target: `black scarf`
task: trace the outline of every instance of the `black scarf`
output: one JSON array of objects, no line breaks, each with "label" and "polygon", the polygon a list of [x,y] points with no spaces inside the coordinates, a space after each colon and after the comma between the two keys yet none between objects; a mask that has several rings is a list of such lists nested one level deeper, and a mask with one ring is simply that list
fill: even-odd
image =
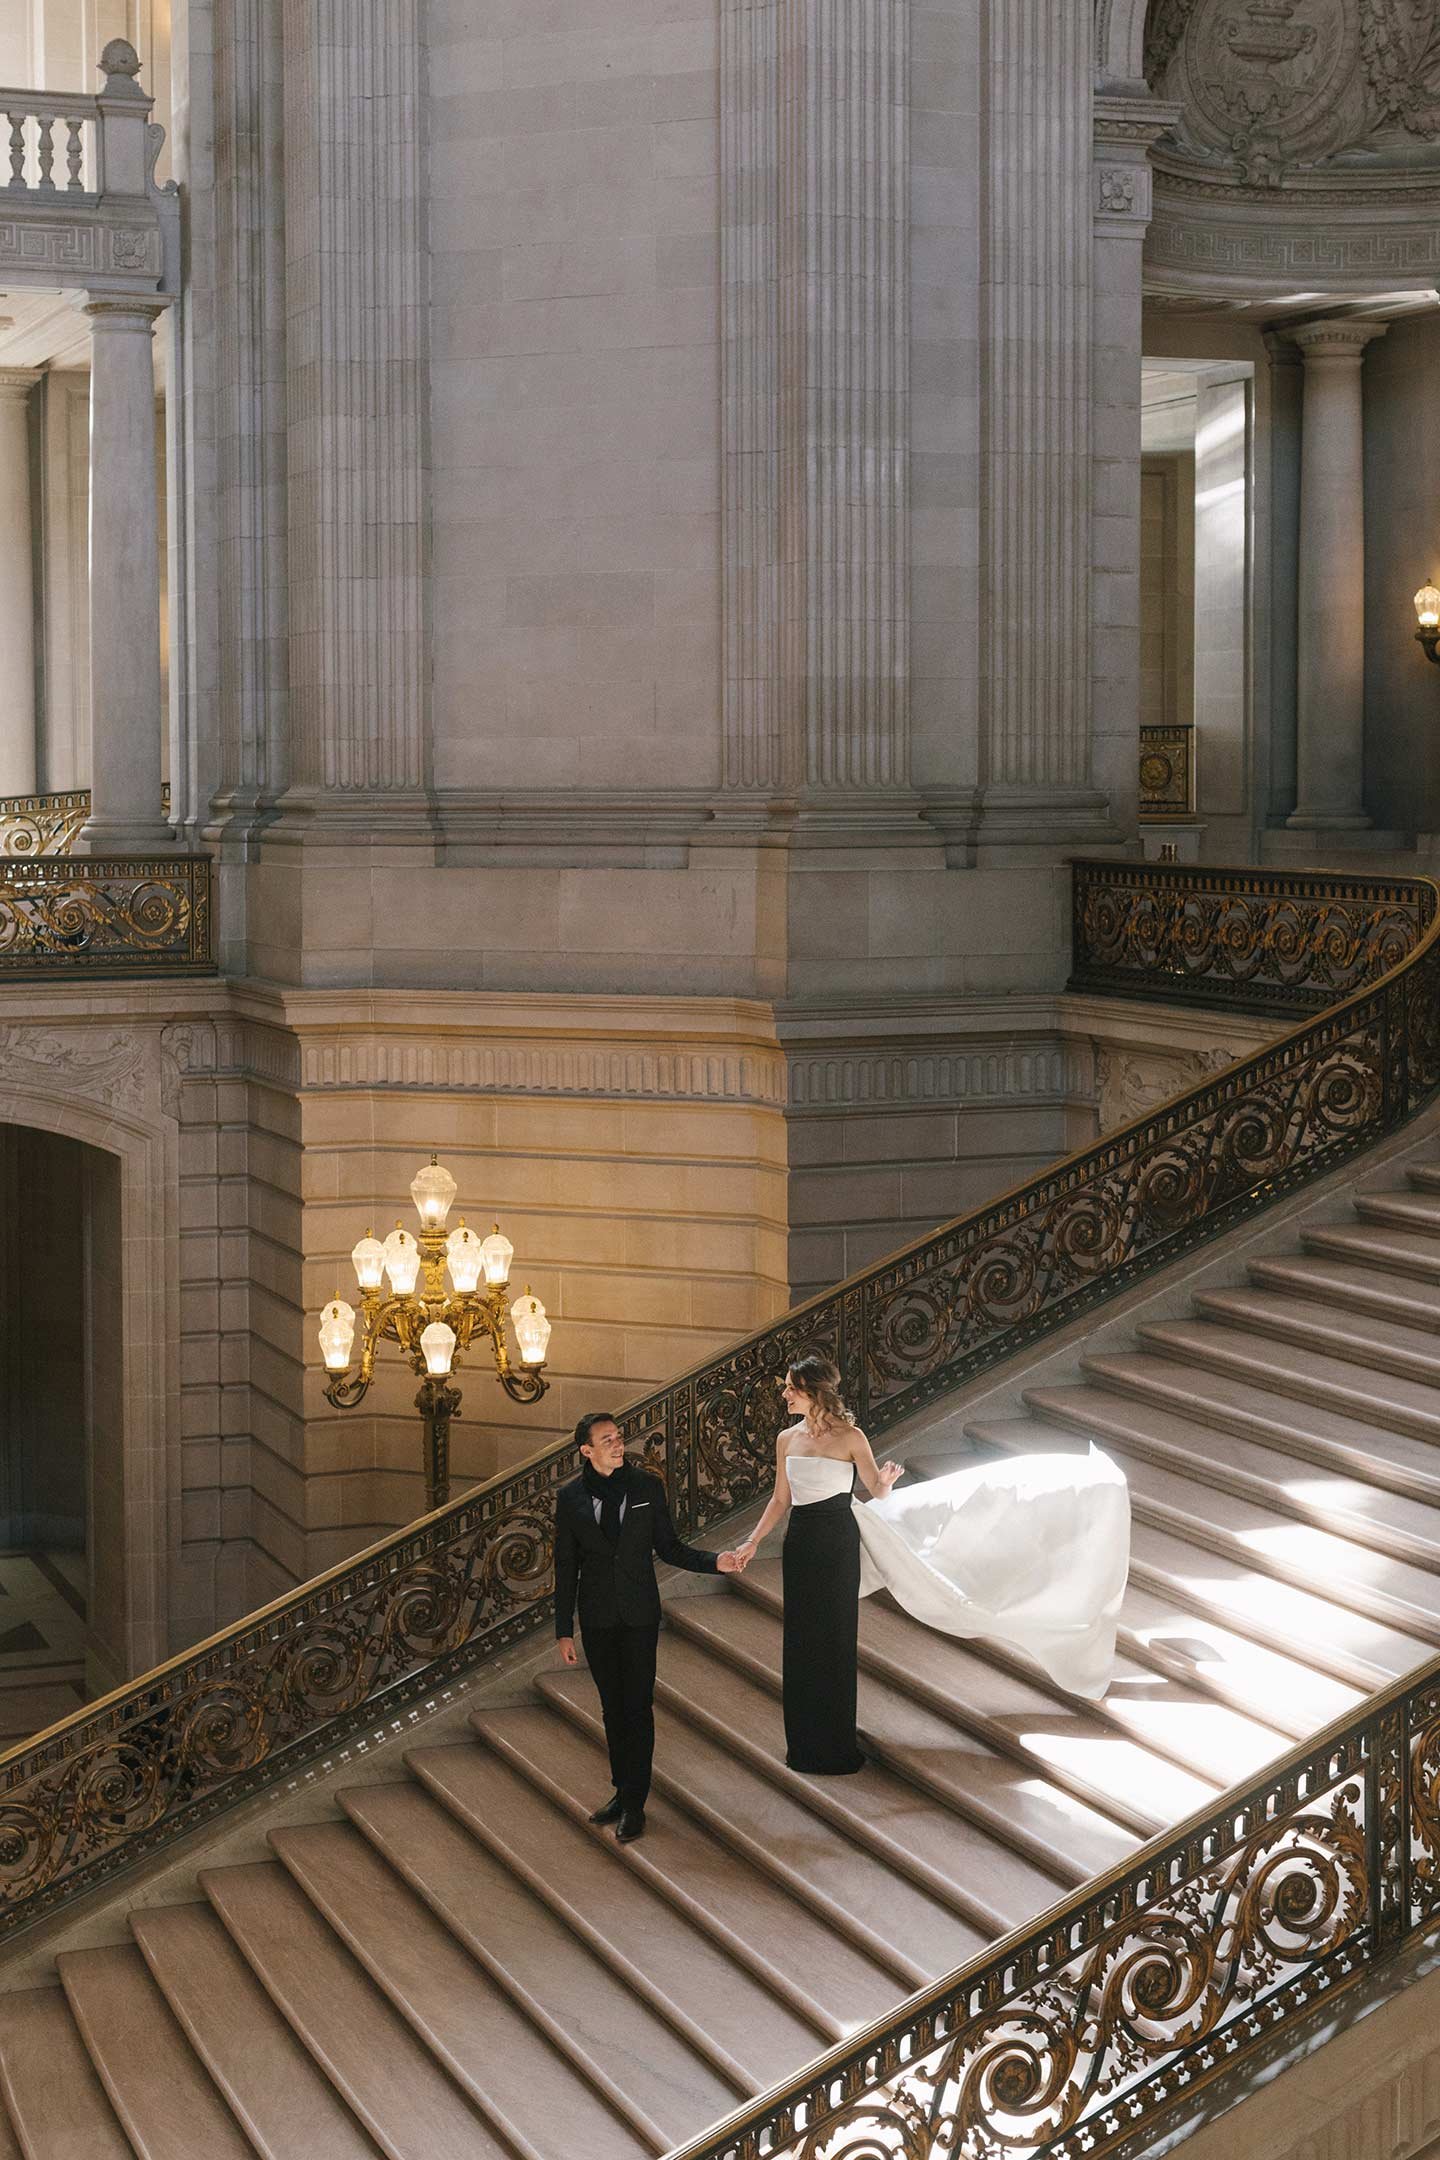
[{"label": "black scarf", "polygon": [[621,1510],[626,1498],[626,1466],[622,1463],[610,1477],[602,1477],[587,1458],[583,1461],[582,1477],[588,1496],[600,1502],[599,1528],[612,1545],[618,1544],[621,1530]]}]

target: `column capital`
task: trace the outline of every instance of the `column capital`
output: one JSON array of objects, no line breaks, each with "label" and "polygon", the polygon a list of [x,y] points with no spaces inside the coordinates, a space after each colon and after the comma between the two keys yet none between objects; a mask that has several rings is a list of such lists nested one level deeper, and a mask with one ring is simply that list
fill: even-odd
[{"label": "column capital", "polygon": [[172,297],[151,292],[107,291],[91,288],[72,295],[73,305],[98,328],[128,323],[132,326],[143,324],[148,335],[155,322],[172,304]]},{"label": "column capital", "polygon": [[42,378],[43,371],[9,367],[0,367],[0,402],[23,402],[27,400],[31,390]]},{"label": "column capital", "polygon": [[1361,318],[1339,317],[1325,319],[1288,329],[1285,334],[1298,347],[1306,362],[1331,360],[1360,362],[1368,344],[1386,336],[1389,324]]}]

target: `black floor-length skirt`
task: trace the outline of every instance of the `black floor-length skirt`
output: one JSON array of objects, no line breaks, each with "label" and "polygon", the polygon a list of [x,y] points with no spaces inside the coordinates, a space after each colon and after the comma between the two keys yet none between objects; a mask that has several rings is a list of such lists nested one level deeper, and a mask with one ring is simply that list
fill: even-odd
[{"label": "black floor-length skirt", "polygon": [[849,1494],[791,1509],[783,1550],[784,1629],[783,1638],[783,1703],[789,1767],[810,1774],[840,1775],[854,1773],[864,1766],[856,1731],[860,1540]]}]

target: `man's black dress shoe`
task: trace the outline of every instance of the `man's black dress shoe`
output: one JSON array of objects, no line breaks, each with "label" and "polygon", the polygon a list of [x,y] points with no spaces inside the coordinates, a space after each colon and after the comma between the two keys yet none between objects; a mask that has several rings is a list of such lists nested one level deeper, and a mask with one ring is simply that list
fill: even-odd
[{"label": "man's black dress shoe", "polygon": [[642,1810],[627,1810],[621,1814],[616,1834],[618,1843],[627,1844],[640,1838],[645,1832],[645,1817]]},{"label": "man's black dress shoe", "polygon": [[588,1820],[592,1825],[607,1826],[620,1820],[624,1812],[623,1802],[617,1792],[607,1803],[589,1815]]}]

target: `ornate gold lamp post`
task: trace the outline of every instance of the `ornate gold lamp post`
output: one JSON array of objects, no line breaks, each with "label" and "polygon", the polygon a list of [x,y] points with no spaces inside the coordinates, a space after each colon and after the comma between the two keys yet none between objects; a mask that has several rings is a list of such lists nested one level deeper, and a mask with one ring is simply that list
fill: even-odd
[{"label": "ornate gold lamp post", "polygon": [[[392,1338],[422,1381],[415,1401],[424,1422],[427,1513],[449,1498],[449,1429],[462,1400],[450,1377],[478,1335],[489,1342],[499,1382],[515,1402],[537,1403],[549,1388],[543,1373],[551,1328],[542,1303],[528,1290],[510,1306],[507,1291],[513,1247],[498,1229],[482,1241],[461,1221],[447,1236],[444,1226],[457,1192],[455,1180],[434,1156],[410,1184],[421,1226],[418,1238],[399,1223],[383,1243],[369,1231],[351,1252],[361,1295],[359,1367],[352,1373],[357,1315],[338,1295],[325,1309],[318,1335],[327,1372],[326,1399],[338,1408],[355,1407],[368,1393],[382,1340]],[[512,1366],[506,1332],[507,1313],[519,1348],[519,1370]]]}]

